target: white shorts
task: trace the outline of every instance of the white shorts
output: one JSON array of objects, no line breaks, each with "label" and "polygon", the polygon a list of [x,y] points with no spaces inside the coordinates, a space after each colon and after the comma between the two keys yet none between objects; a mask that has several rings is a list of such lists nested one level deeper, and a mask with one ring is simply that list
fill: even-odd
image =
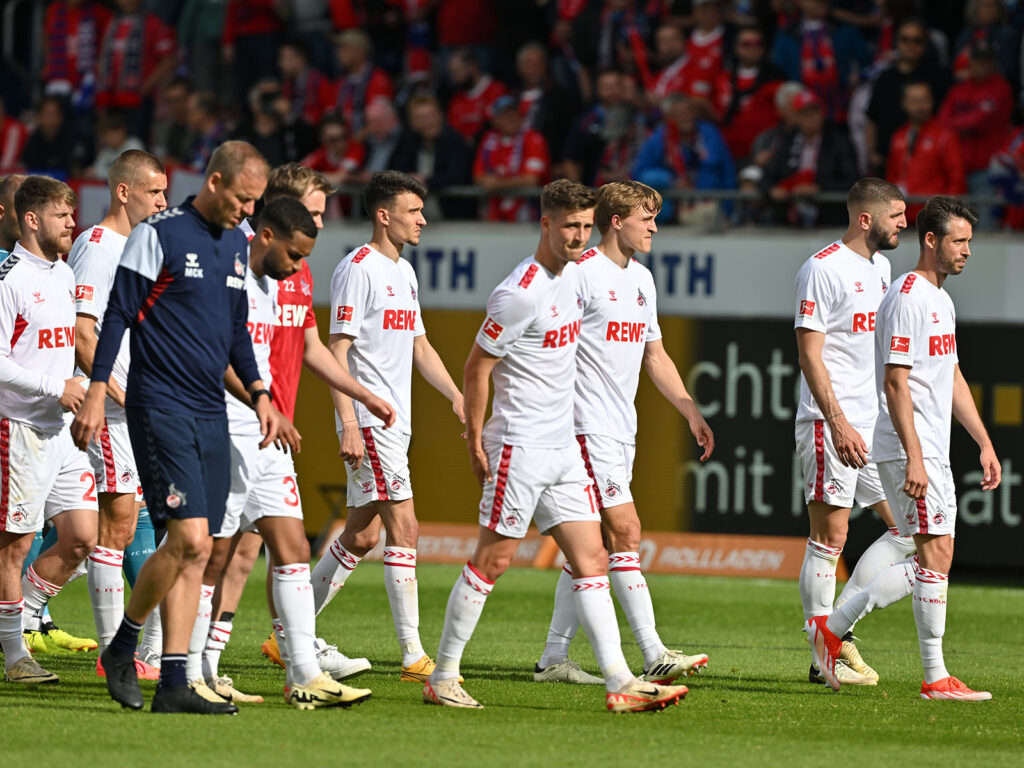
[{"label": "white shorts", "polygon": [[624,443],[610,437],[598,435],[576,435],[587,472],[594,485],[599,505],[603,509],[633,502],[630,486],[635,455],[635,444]]},{"label": "white shorts", "polygon": [[880,462],[878,466],[882,483],[888,497],[895,524],[903,537],[915,534],[954,535],[957,507],[954,481],[949,464],[939,459],[930,458],[924,460],[928,483],[925,500],[912,499],[903,492],[906,476],[906,460],[899,460]]},{"label": "white shorts", "polygon": [[578,444],[556,449],[536,448],[506,445],[485,440],[483,446],[487,454],[493,479],[484,485],[479,518],[480,524],[510,538],[524,538],[531,520],[535,519],[538,530],[545,533],[561,523],[583,521],[600,523],[599,501],[582,459]]},{"label": "white shorts", "polygon": [[99,443],[91,442],[88,449],[88,457],[96,478],[98,492],[117,494],[136,493],[139,487],[139,479],[126,421],[106,419],[103,430],[99,433]]},{"label": "white shorts", "polygon": [[[866,508],[887,499],[879,479],[877,466],[872,462],[860,469],[844,465],[837,456],[830,431],[823,420],[797,422],[795,429],[796,447],[801,460],[804,477],[804,494],[806,502],[819,501],[841,508],[852,508],[855,500]],[[873,433],[873,427],[856,428],[866,444],[870,455]]]},{"label": "white shorts", "polygon": [[25,423],[0,418],[0,531],[21,534],[33,533],[41,529],[45,521],[66,510],[97,510],[96,481],[87,456],[75,446],[67,426],[54,434],[42,434]]},{"label": "white shorts", "polygon": [[412,498],[413,494],[408,464],[409,434],[377,427],[361,428],[365,453],[361,465],[353,471],[347,464],[347,505],[351,507],[363,507],[378,501],[399,501]]},{"label": "white shorts", "polygon": [[261,450],[259,446],[261,437],[231,434],[231,483],[220,531],[212,535],[218,538],[229,538],[239,531],[256,531],[256,521],[264,517],[284,517],[302,519],[302,508],[292,456],[273,445]]}]

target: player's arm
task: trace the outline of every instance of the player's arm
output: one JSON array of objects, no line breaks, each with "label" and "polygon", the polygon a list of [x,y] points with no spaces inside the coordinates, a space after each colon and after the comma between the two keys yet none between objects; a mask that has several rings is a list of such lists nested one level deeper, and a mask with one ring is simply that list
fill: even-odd
[{"label": "player's arm", "polygon": [[643,361],[645,369],[658,390],[688,422],[690,430],[703,450],[700,461],[705,461],[710,458],[714,449],[714,437],[712,431],[699,411],[694,401],[687,391],[675,364],[665,349],[661,339],[656,339],[645,343]]},{"label": "player's arm", "polygon": [[1001,466],[987,431],[978,412],[976,404],[958,364],[954,368],[952,411],[954,416],[965,428],[980,448],[980,461],[983,471],[981,486],[984,490],[994,490],[1001,482]]},{"label": "player's arm", "polygon": [[303,363],[319,378],[331,387],[332,392],[337,391],[348,398],[356,400],[363,403],[371,413],[384,422],[386,427],[391,427],[397,417],[391,404],[371,392],[352,377],[347,368],[347,352],[346,356],[346,367],[342,367],[322,341],[315,326],[304,330],[304,344]]},{"label": "player's arm", "polygon": [[464,397],[450,375],[440,357],[428,340],[424,333],[415,337],[414,342],[413,361],[417,369],[426,381],[450,401],[454,412],[463,424],[466,420],[464,410]]},{"label": "player's arm", "polygon": [[[77,366],[87,375],[91,375],[97,342],[97,337],[95,332],[96,318],[86,314],[79,313],[76,317],[75,334],[75,357]],[[114,378],[108,380],[107,396],[117,404],[123,407],[125,403],[125,393]]]},{"label": "player's arm", "polygon": [[246,406],[251,407],[252,403],[249,393],[239,377],[235,372],[233,368],[229,365],[225,373],[224,381],[226,391]]},{"label": "player's arm", "polygon": [[[364,447],[351,398],[340,391],[332,388],[331,393],[332,401],[341,424],[341,430],[339,454],[348,465],[354,468],[361,465],[364,453]],[[353,336],[332,333],[329,338],[328,346],[330,352],[339,366],[345,373],[349,373],[348,352],[354,340]]]},{"label": "player's arm", "polygon": [[923,461],[923,454],[914,422],[913,404],[909,384],[909,366],[886,363],[883,381],[883,389],[890,417],[907,457],[906,477],[903,492],[913,499],[925,499],[928,481]]},{"label": "player's arm", "polygon": [[799,362],[810,391],[830,428],[832,439],[839,459],[844,465],[860,468],[868,463],[868,449],[861,435],[850,425],[842,411],[834,392],[829,374],[824,364],[822,354],[826,335],[820,331],[797,327],[796,332]]},{"label": "player's arm", "polygon": [[492,479],[491,470],[487,456],[482,445],[482,433],[489,395],[489,380],[492,370],[501,358],[490,354],[474,343],[464,368],[464,396],[466,433],[472,471],[481,485]]}]

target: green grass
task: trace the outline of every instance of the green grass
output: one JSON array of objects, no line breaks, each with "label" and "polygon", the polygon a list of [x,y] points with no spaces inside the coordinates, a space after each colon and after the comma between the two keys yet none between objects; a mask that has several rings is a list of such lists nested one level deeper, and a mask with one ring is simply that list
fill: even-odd
[{"label": "green grass", "polygon": [[[604,711],[602,688],[532,683],[530,672],[544,641],[557,573],[512,569],[497,586],[462,663],[467,689],[486,706],[482,711],[462,711],[422,705],[418,685],[398,682],[399,660],[379,564],[365,563],[320,618],[317,631],[351,655],[369,656],[375,668],[356,681],[374,691],[373,700],[352,710],[292,711],[282,701],[283,672],[264,661],[257,650],[268,630],[260,566],[255,568],[220,668],[240,689],[265,695],[267,703],[245,706],[236,718],[153,715],[123,711],[109,699],[94,671],[96,654],[43,656],[44,664],[63,677],[60,686],[28,690],[0,683],[1,764],[204,766],[422,764],[577,766],[641,764],[864,766],[889,762],[953,765],[1024,765],[1024,708],[1021,703],[1024,590],[953,584],[945,643],[947,667],[970,685],[992,691],[995,700],[983,703],[925,702],[917,698],[922,675],[909,600],[867,618],[858,628],[861,653],[883,676],[878,688],[844,688],[838,695],[804,682],[809,659],[803,639],[796,583],[787,582],[649,575],[663,639],[674,647],[710,653],[711,669],[691,682],[687,700],[663,713],[613,716]],[[430,564],[419,568],[422,636],[430,652],[437,646],[447,594],[460,568]],[[83,580],[75,583],[51,606],[56,620],[75,634],[91,634],[91,617]],[[590,648],[580,636],[572,654],[587,670],[596,671]],[[627,626],[621,627],[627,658],[635,668],[641,661]],[[155,683],[142,683],[148,701]]]}]

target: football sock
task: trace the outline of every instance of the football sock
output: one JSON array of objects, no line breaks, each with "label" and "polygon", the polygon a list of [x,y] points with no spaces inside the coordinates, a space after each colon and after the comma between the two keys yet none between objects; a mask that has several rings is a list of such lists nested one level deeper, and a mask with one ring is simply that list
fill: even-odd
[{"label": "football sock", "polygon": [[159,685],[167,687],[182,687],[187,685],[189,681],[186,670],[187,662],[185,655],[175,654],[170,655],[163,655],[161,659],[160,674]]},{"label": "football sock", "polygon": [[403,666],[413,664],[425,655],[419,636],[418,587],[416,576],[416,566],[417,558],[415,548],[386,546],[383,555],[385,582],[397,637],[402,650]]},{"label": "football sock", "polygon": [[23,598],[16,601],[0,601],[0,645],[3,651],[5,667],[10,668],[15,663],[28,654],[25,648],[23,637],[22,615],[24,607]]},{"label": "football sock", "polygon": [[98,637],[99,651],[105,649],[116,632],[120,624],[124,609],[124,580],[122,572],[124,552],[97,546],[87,558],[87,583]]},{"label": "football sock", "polygon": [[142,645],[152,651],[162,654],[163,641],[162,624],[159,604],[150,614],[145,621],[142,640]]},{"label": "football sock", "polygon": [[[24,602],[23,618],[28,616],[35,617],[41,614],[46,602],[60,592],[61,586],[53,584],[39,577],[33,566],[29,566],[22,578],[22,587]],[[40,629],[37,625],[32,629]]]},{"label": "football sock", "polygon": [[196,616],[189,642],[186,669],[186,679],[190,682],[203,677],[202,664],[202,655],[208,634],[212,611],[212,602],[215,589],[215,585],[201,585],[200,597]]},{"label": "football sock", "polygon": [[480,618],[487,598],[494,586],[494,582],[488,581],[471,564],[467,562],[452,589],[447,603],[443,630],[439,644],[435,670],[430,679],[433,684],[447,679],[458,678],[460,660],[465,647],[471,637]]},{"label": "football sock", "polygon": [[234,613],[223,612],[219,620],[211,622],[206,646],[203,652],[202,661],[203,674],[206,679],[213,679],[219,676],[218,671],[219,659],[229,640],[232,630]]},{"label": "football sock", "polygon": [[311,580],[313,587],[316,610],[317,616],[344,585],[347,579],[357,566],[361,559],[348,551],[342,544],[339,537],[333,541],[328,553],[319,560],[312,572]]},{"label": "football sock", "polygon": [[799,577],[799,587],[805,621],[815,616],[830,614],[835,597],[835,574],[842,548],[834,548],[808,539]]},{"label": "football sock", "polygon": [[891,566],[904,560],[914,554],[916,547],[912,536],[901,536],[897,528],[890,528],[871,544],[859,559],[850,577],[836,601],[832,611],[837,609],[856,594],[862,590],[880,573]]},{"label": "football sock", "polygon": [[291,681],[299,685],[308,684],[321,673],[317,660],[314,644],[315,640],[315,615],[312,589],[310,582],[310,570],[308,564],[299,563],[275,566],[273,570],[273,595],[282,628],[289,661],[288,669]]},{"label": "football sock", "polygon": [[916,567],[915,558],[911,558],[890,566],[882,571],[863,589],[834,609],[826,623],[827,628],[839,637],[844,637],[858,621],[872,611],[892,604],[912,593],[916,579],[915,573]]},{"label": "football sock", "polygon": [[28,553],[26,556],[22,569],[23,576],[27,569],[39,555],[44,541],[44,535],[42,530],[38,530],[35,534]]},{"label": "football sock", "polygon": [[[285,642],[285,635],[284,626],[279,617],[274,617],[272,621],[273,632],[278,645],[279,654],[282,662],[285,665],[286,673],[289,668],[289,659],[287,651],[287,646]],[[290,682],[290,675],[288,679]]]},{"label": "football sock", "polygon": [[560,573],[556,586],[553,611],[546,644],[537,666],[542,669],[567,659],[570,644],[578,629],[579,623],[576,612],[576,607],[572,592],[572,573],[570,564],[565,563]]},{"label": "football sock", "polygon": [[134,538],[124,551],[124,572],[129,584],[133,589],[139,572],[142,566],[148,558],[156,550],[155,533],[147,507],[144,506],[140,509]]},{"label": "football sock", "polygon": [[591,645],[609,692],[619,691],[633,679],[623,655],[617,620],[610,592],[610,582],[607,576],[573,578],[572,588],[577,614]]},{"label": "football sock", "polygon": [[609,555],[609,579],[644,658],[645,667],[655,662],[666,649],[656,630],[653,605],[646,580],[641,570],[639,552],[621,552]]},{"label": "football sock", "polygon": [[913,590],[913,610],[918,632],[920,650],[924,671],[924,679],[926,683],[933,683],[950,675],[944,665],[942,642],[945,626],[948,583],[948,575],[919,567]]},{"label": "football sock", "polygon": [[133,655],[135,650],[142,625],[130,619],[127,615],[123,615],[121,623],[117,630],[108,647],[111,651],[121,655]]}]

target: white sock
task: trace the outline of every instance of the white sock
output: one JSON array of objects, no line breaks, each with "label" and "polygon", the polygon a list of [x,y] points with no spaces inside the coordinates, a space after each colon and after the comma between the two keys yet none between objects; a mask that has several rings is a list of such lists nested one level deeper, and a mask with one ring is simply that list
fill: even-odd
[{"label": "white sock", "polygon": [[42,611],[48,600],[58,594],[62,587],[51,583],[38,576],[31,564],[22,577],[22,586],[24,605],[22,617],[34,616]]},{"label": "white sock", "polygon": [[641,570],[639,552],[621,552],[609,555],[609,578],[638,645],[643,655],[645,668],[654,663],[666,649],[656,630],[653,605],[646,580]]},{"label": "white sock", "polygon": [[452,589],[447,603],[443,630],[439,643],[435,670],[429,679],[435,684],[447,679],[459,677],[459,666],[462,654],[478,623],[488,596],[494,587],[494,583],[484,578],[471,564],[467,562]]},{"label": "white sock", "polygon": [[332,543],[328,553],[321,558],[313,569],[311,579],[314,591],[314,596],[317,616],[343,586],[360,561],[360,557],[355,556],[342,545],[339,536]]},{"label": "white sock", "polygon": [[321,674],[315,651],[315,613],[312,587],[310,581],[310,570],[308,564],[299,563],[275,566],[273,572],[273,596],[283,630],[289,663],[288,669],[293,682],[298,685],[306,685]]},{"label": "white sock", "polygon": [[912,536],[901,536],[897,528],[890,528],[872,543],[859,559],[850,577],[833,606],[833,612],[863,589],[880,573],[891,566],[908,558],[917,550]]},{"label": "white sock", "polygon": [[231,634],[233,621],[212,621],[210,627],[205,648],[202,655],[202,666],[204,677],[209,680],[219,676],[219,659],[226,646]]},{"label": "white sock", "polygon": [[24,600],[20,599],[16,601],[0,601],[0,645],[3,651],[5,665],[8,669],[23,657],[28,656],[24,643],[23,636],[22,616],[24,608]]},{"label": "white sock", "polygon": [[607,576],[573,578],[572,588],[577,614],[592,647],[609,692],[619,691],[633,679],[623,655],[617,620],[610,592],[610,582]]},{"label": "white sock", "polygon": [[286,681],[290,683],[291,679],[289,671],[290,666],[285,639],[285,633],[283,624],[279,617],[273,617],[272,622],[273,632],[278,644],[279,655],[286,671]]},{"label": "white sock", "polygon": [[160,607],[158,604],[145,620],[140,646],[148,649],[162,656],[163,644],[163,639],[162,624]]},{"label": "white sock", "polygon": [[388,596],[397,637],[402,650],[404,667],[412,664],[426,655],[419,638],[418,587],[416,576],[416,566],[417,558],[415,549],[388,546],[384,548],[383,559],[386,589]]},{"label": "white sock", "polygon": [[545,648],[537,665],[542,670],[552,665],[564,661],[568,658],[569,646],[580,625],[576,612],[576,607],[572,592],[572,573],[570,565],[566,563],[560,573],[556,586],[553,611]]},{"label": "white sock", "polygon": [[928,570],[922,567],[918,569],[917,576],[913,590],[913,610],[918,633],[921,656],[924,669],[924,679],[926,683],[933,683],[949,676],[944,664],[942,646],[942,639],[945,627],[948,581],[948,575]]},{"label": "white sock", "polygon": [[827,628],[839,637],[843,637],[862,618],[872,611],[890,605],[911,594],[916,580],[916,557],[892,565],[882,571],[863,589],[841,605],[837,601],[837,606],[827,620]]},{"label": "white sock", "polygon": [[190,638],[186,666],[186,677],[189,682],[203,678],[202,659],[202,653],[205,646],[211,620],[213,596],[215,591],[215,586],[202,584],[197,613]]},{"label": "white sock", "polygon": [[799,577],[799,587],[805,621],[813,616],[830,615],[835,597],[835,574],[842,548],[834,548],[808,539]]},{"label": "white sock", "polygon": [[87,575],[87,564],[88,558],[81,561],[69,577],[63,586],[66,586],[74,581]]},{"label": "white sock", "polygon": [[124,552],[97,546],[87,558],[87,581],[98,637],[99,651],[102,652],[108,645],[120,625],[124,610],[124,579],[122,571]]}]

